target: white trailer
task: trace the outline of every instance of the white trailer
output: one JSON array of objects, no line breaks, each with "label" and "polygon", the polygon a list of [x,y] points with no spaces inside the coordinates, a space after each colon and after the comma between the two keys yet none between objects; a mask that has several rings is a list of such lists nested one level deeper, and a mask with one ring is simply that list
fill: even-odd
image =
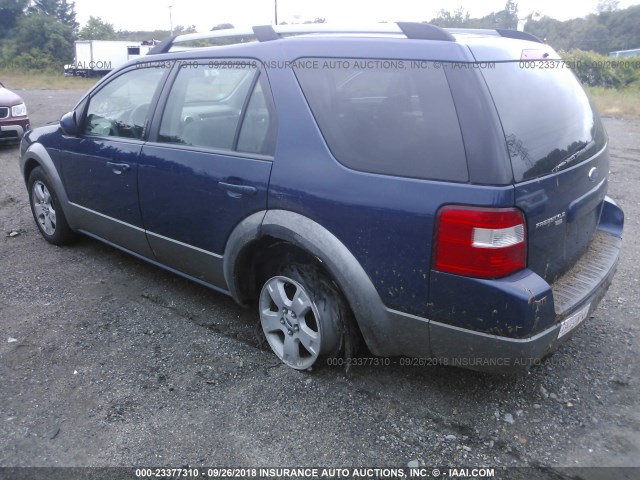
[{"label": "white trailer", "polygon": [[134,41],[79,40],[75,42],[75,54],[74,63],[69,65],[65,65],[64,69],[66,75],[89,77],[94,76],[101,76],[118,67],[129,60],[146,55],[153,46]]}]

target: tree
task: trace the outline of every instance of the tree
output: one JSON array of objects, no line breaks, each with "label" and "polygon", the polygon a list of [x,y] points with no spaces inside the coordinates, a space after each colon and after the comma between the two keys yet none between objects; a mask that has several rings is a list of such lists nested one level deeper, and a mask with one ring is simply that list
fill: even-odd
[{"label": "tree", "polygon": [[544,39],[557,50],[567,50],[578,49],[605,54],[612,51],[636,48],[640,48],[640,30],[638,26],[640,22],[640,6],[634,6],[623,10],[605,11],[582,18],[573,19],[562,22],[545,16],[536,20],[529,20],[525,27],[526,31]]},{"label": "tree", "polygon": [[595,51],[601,53],[607,53],[609,42],[609,34],[606,27],[598,23],[596,15],[591,15],[586,18],[575,19],[575,21],[568,36],[568,47],[585,51]]},{"label": "tree", "polygon": [[19,19],[16,26],[12,45],[14,50],[11,60],[25,68],[54,68],[69,62],[73,59],[73,35],[70,28],[54,17],[39,13],[31,13]]},{"label": "tree", "polygon": [[322,24],[326,23],[326,19],[322,17],[317,17],[313,20],[308,20],[303,22],[303,24]]},{"label": "tree", "polygon": [[85,26],[79,31],[78,38],[85,40],[115,40],[117,36],[113,25],[104,21],[99,17],[90,16]]},{"label": "tree", "polygon": [[516,30],[518,23],[518,6],[514,1],[508,0],[505,5],[504,9],[497,12],[493,12],[479,20],[481,24],[476,28],[505,29],[509,29]]},{"label": "tree", "polygon": [[192,24],[191,26],[186,27],[182,25],[177,25],[174,29],[174,35],[179,35],[191,33],[197,33],[197,31],[196,26]]},{"label": "tree", "polygon": [[9,37],[11,31],[15,26],[17,22],[24,14],[24,12],[28,4],[28,0],[0,0],[0,38]]},{"label": "tree", "polygon": [[512,0],[508,0],[503,10],[497,12],[493,12],[481,18],[470,18],[470,14],[461,7],[452,12],[442,9],[438,12],[438,16],[428,22],[443,27],[466,28],[484,28],[493,29],[497,28],[512,29],[517,29],[518,21],[518,5]]},{"label": "tree", "polygon": [[500,28],[504,28],[516,30],[518,23],[518,5],[512,0],[508,0],[505,5],[505,9],[497,14],[498,23],[500,24]]},{"label": "tree", "polygon": [[140,31],[123,31],[121,30],[116,32],[116,40],[129,41],[140,41],[156,39],[162,39],[166,38],[170,36],[169,30]]},{"label": "tree", "polygon": [[604,13],[609,13],[618,10],[619,6],[619,0],[599,0],[596,9],[597,13],[601,14]]},{"label": "tree", "polygon": [[430,23],[442,27],[449,27],[460,28],[466,26],[470,19],[470,15],[461,5],[452,13],[443,9],[439,10],[436,18],[432,19]]},{"label": "tree", "polygon": [[556,39],[563,37],[564,22],[546,16],[536,19],[530,18],[525,25],[525,31],[534,35],[558,49],[563,49],[563,46],[557,44]]},{"label": "tree", "polygon": [[224,24],[219,24],[215,26],[211,29],[211,31],[220,30],[231,29],[235,28],[233,24],[227,23],[222,23]]},{"label": "tree", "polygon": [[61,21],[66,26],[71,29],[72,33],[74,34],[78,31],[79,25],[76,20],[75,5],[74,1],[70,3],[66,0],[34,0],[28,10],[29,13],[38,13],[55,17]]}]

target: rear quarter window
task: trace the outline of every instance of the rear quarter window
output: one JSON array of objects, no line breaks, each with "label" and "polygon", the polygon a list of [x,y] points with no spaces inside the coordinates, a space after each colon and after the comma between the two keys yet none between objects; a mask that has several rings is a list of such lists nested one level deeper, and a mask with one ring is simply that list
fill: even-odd
[{"label": "rear quarter window", "polygon": [[347,167],[360,171],[397,176],[459,182],[468,182],[468,173],[462,137],[454,105],[444,71],[427,62],[421,63],[421,68],[412,68],[410,61],[357,59],[324,59],[313,59],[315,68],[293,68],[314,116],[329,148],[336,159]]}]

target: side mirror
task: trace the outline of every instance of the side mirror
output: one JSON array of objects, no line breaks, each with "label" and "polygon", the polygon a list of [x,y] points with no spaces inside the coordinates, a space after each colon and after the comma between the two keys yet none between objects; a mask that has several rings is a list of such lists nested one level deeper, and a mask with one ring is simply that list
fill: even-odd
[{"label": "side mirror", "polygon": [[73,111],[65,114],[61,117],[60,122],[60,126],[64,134],[68,136],[74,136],[78,134],[78,125],[76,119],[76,115]]}]

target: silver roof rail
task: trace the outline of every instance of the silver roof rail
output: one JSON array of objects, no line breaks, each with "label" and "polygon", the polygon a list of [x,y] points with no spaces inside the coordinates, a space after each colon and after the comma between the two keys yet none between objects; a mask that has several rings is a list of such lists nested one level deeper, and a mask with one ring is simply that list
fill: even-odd
[{"label": "silver roof rail", "polygon": [[467,35],[490,36],[496,36],[515,39],[519,39],[537,42],[538,43],[544,43],[541,39],[534,35],[526,32],[506,29],[481,29],[477,28],[473,29],[459,28],[447,28],[444,30],[454,35]]},{"label": "silver roof rail", "polygon": [[152,49],[149,54],[167,53],[174,47],[178,47],[180,43],[184,43],[208,40],[214,45],[217,39],[220,45],[228,45],[230,39],[236,41],[232,43],[244,43],[252,41],[258,41],[262,42],[275,40],[285,37],[299,35],[324,34],[364,34],[387,35],[402,35],[412,39],[455,41],[454,37],[443,29],[426,23],[398,22],[396,23],[383,23],[366,26],[345,26],[326,24],[278,25],[276,26],[266,25],[247,28],[238,28],[186,34],[168,38]]},{"label": "silver roof rail", "polygon": [[211,46],[216,45],[227,45],[231,43],[263,42],[277,40],[287,36],[322,34],[362,34],[385,35],[403,35],[408,39],[451,41],[455,41],[453,34],[474,34],[489,35],[525,39],[542,43],[537,37],[527,33],[501,29],[493,30],[469,29],[445,29],[426,23],[398,22],[396,23],[382,23],[366,26],[344,26],[329,24],[312,24],[280,25],[274,26],[268,25],[256,26],[248,28],[236,28],[180,35],[168,38],[163,41],[152,49],[148,54],[155,54],[168,53],[172,48],[191,48],[187,45],[182,47],[178,44],[208,40]]}]

